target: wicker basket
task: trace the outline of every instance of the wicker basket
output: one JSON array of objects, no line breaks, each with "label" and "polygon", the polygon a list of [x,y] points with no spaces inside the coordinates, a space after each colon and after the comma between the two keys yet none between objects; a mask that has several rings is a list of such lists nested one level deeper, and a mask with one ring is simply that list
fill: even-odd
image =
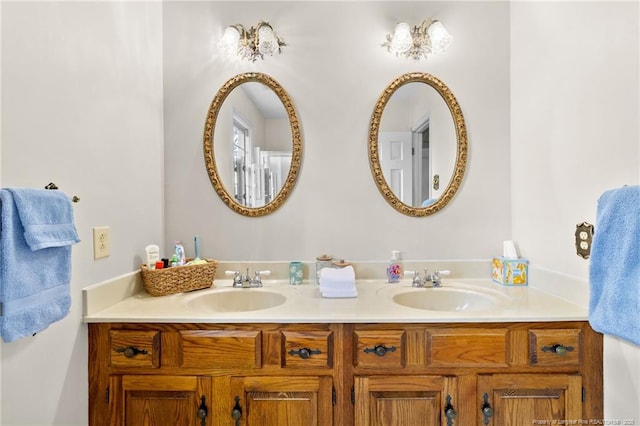
[{"label": "wicker basket", "polygon": [[143,286],[146,292],[153,296],[161,296],[212,287],[217,265],[217,261],[212,259],[206,259],[208,263],[202,264],[179,266],[163,269],[148,269],[146,265],[141,265],[141,273],[143,282]]}]

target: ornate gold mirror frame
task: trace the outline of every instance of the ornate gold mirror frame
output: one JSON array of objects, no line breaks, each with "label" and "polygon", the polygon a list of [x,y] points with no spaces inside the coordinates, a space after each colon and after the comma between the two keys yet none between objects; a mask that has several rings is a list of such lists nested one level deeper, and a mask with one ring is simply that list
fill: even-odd
[{"label": "ornate gold mirror frame", "polygon": [[[255,217],[267,215],[278,209],[284,202],[291,192],[297,180],[302,158],[302,140],[299,121],[292,101],[282,86],[274,78],[262,73],[250,72],[237,75],[227,81],[216,94],[211,104],[207,114],[204,131],[204,141],[203,145],[206,168],[211,182],[216,192],[225,204],[234,211],[244,216]],[[254,208],[244,206],[238,203],[225,187],[220,178],[217,167],[214,153],[215,133],[216,122],[223,103],[232,90],[246,82],[256,82],[261,83],[270,88],[275,93],[282,103],[288,116],[292,139],[292,152],[291,163],[287,177],[281,189],[272,201],[263,206]]]},{"label": "ornate gold mirror frame", "polygon": [[[460,107],[455,97],[448,87],[440,80],[434,76],[427,73],[414,72],[405,74],[396,79],[383,91],[376,104],[371,118],[368,143],[370,167],[376,184],[382,195],[391,206],[400,212],[408,216],[419,217],[434,214],[446,206],[451,200],[460,186],[466,166],[468,145],[466,128],[464,118]],[[441,95],[451,112],[456,133],[457,144],[454,170],[446,188],[436,202],[426,207],[416,207],[405,204],[396,196],[388,184],[383,174],[381,167],[378,147],[379,131],[383,112],[389,100],[398,88],[412,82],[419,82],[429,85]]]}]

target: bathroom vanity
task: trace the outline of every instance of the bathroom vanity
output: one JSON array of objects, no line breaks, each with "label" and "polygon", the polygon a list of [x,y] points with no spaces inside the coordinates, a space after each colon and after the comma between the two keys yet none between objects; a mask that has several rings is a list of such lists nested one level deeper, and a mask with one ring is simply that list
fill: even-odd
[{"label": "bathroom vanity", "polygon": [[[114,304],[95,305],[90,298],[103,297],[105,289],[85,290],[86,320],[89,330],[90,425],[99,425],[371,425],[531,425],[534,421],[602,419],[602,336],[589,328],[585,309],[531,288],[505,288],[485,280],[457,280],[438,289],[413,289],[408,282],[393,286],[376,279],[358,281],[358,299],[322,299],[316,285],[291,286],[274,281],[259,289],[235,289],[223,280],[210,290],[156,298],[138,292]],[[443,308],[406,306],[408,302],[425,299],[440,301]],[[465,310],[453,303],[469,303]],[[483,306],[472,304],[480,298]]]}]

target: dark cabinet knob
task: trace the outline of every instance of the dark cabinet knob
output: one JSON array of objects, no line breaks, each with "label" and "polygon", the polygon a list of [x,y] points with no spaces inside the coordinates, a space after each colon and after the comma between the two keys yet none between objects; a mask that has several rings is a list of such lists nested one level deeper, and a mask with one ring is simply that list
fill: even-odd
[{"label": "dark cabinet knob", "polygon": [[557,354],[558,355],[562,356],[569,352],[573,351],[575,349],[571,346],[565,346],[561,344],[555,344],[551,346],[543,346],[541,350],[544,352],[548,352]]},{"label": "dark cabinet knob", "polygon": [[446,404],[444,409],[444,413],[447,420],[447,426],[453,426],[453,421],[456,417],[457,416],[457,412],[454,408],[452,404],[451,399],[452,399],[450,395],[447,395],[446,400]]},{"label": "dark cabinet knob", "polygon": [[384,345],[377,345],[373,348],[369,348],[369,347],[364,348],[364,353],[373,353],[376,355],[381,357],[386,355],[388,352],[392,352],[396,351],[396,347],[392,346],[388,347]]},{"label": "dark cabinet knob", "polygon": [[489,396],[486,392],[483,396],[483,403],[481,407],[481,412],[484,417],[484,425],[488,425],[491,417],[494,415],[494,410],[489,403]]},{"label": "dark cabinet knob", "polygon": [[231,415],[231,416],[235,421],[235,425],[238,426],[241,424],[242,413],[242,409],[240,406],[239,401],[240,403],[240,399],[237,395],[234,399],[235,401],[235,405],[232,410]]},{"label": "dark cabinet knob", "polygon": [[208,415],[208,409],[206,405],[206,400],[205,396],[201,396],[201,403],[199,407],[198,408],[196,415],[201,421],[201,426],[206,426],[206,419]]},{"label": "dark cabinet knob", "polygon": [[131,346],[129,346],[124,348],[120,347],[121,348],[116,348],[116,352],[121,353],[123,353],[126,358],[132,358],[139,354],[145,355],[148,354],[147,350],[145,349],[139,349],[135,347]]},{"label": "dark cabinet knob", "polygon": [[302,349],[293,350],[293,349],[289,351],[289,355],[295,356],[296,355],[303,359],[308,359],[312,355],[316,355],[321,354],[321,350],[320,349],[300,348]]}]

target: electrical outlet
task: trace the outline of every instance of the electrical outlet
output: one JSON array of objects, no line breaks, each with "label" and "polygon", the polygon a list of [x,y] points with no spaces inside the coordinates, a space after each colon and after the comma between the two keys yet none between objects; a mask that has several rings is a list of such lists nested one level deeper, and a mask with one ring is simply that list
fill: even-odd
[{"label": "electrical outlet", "polygon": [[594,225],[584,222],[576,225],[575,238],[575,242],[577,255],[585,259],[589,259],[590,255],[592,242],[594,231]]},{"label": "electrical outlet", "polygon": [[110,256],[110,251],[109,226],[103,226],[101,227],[93,227],[93,235],[94,259],[98,259]]}]

